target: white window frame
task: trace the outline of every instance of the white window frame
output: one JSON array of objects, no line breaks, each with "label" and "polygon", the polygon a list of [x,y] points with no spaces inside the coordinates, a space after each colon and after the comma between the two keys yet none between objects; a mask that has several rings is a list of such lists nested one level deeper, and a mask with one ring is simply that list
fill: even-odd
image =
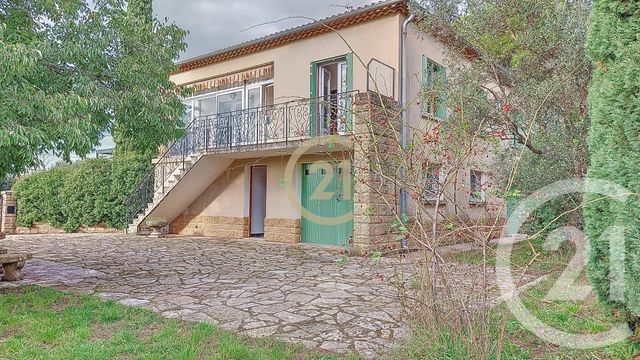
[{"label": "white window frame", "polygon": [[[247,110],[248,106],[248,91],[252,89],[259,88],[260,90],[260,98],[262,103],[263,91],[262,87],[266,85],[273,85],[273,79],[269,79],[271,80],[267,80],[246,85],[239,86],[219,91],[211,92],[190,97],[183,99],[182,101],[185,106],[191,106],[191,114],[192,118],[188,122],[194,121],[192,120],[197,117],[195,114],[195,101],[213,97],[216,97],[216,109],[217,107],[217,96],[228,94],[240,90],[242,91],[242,110]],[[198,116],[208,115],[216,115],[214,114],[198,114]],[[261,102],[260,106],[262,106]]]},{"label": "white window frame", "polygon": [[[438,196],[433,196],[425,195],[423,199],[426,202],[430,204],[434,203],[439,200],[442,201],[444,198],[444,192],[442,191],[444,187],[445,174],[443,165],[438,163],[430,163],[428,167],[437,166],[438,168],[438,188],[439,186],[438,192],[439,192]],[[426,181],[428,178],[425,181],[425,187],[426,185]]]},{"label": "white window frame", "polygon": [[[485,174],[483,171],[475,169],[470,169],[469,174],[469,183],[470,195],[469,200],[470,204],[480,204],[485,203],[485,192],[483,188],[482,189],[485,178]],[[476,177],[479,177],[479,185],[480,189],[479,191],[479,196],[474,195],[472,178],[476,172]]]}]

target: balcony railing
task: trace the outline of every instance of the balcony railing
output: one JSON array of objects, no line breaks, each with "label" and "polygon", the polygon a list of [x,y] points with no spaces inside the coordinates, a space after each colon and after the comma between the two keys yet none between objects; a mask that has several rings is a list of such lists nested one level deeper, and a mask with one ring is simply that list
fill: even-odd
[{"label": "balcony railing", "polygon": [[294,146],[301,141],[317,135],[334,134],[343,134],[349,132],[353,99],[357,92],[348,92],[323,97],[290,101],[274,105],[252,108],[244,110],[199,116],[193,119],[186,129],[186,134],[175,142],[159,157],[154,166],[126,199],[126,221],[129,225],[135,217],[144,211],[156,193],[164,194],[168,187],[167,181],[179,168],[183,175],[195,164],[195,159],[189,159],[193,155],[211,152],[236,152]]}]

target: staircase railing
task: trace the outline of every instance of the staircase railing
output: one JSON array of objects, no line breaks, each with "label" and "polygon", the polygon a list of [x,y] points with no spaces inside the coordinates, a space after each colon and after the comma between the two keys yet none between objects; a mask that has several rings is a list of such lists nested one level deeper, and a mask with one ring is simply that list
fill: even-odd
[{"label": "staircase railing", "polygon": [[146,174],[138,185],[127,197],[125,203],[127,224],[131,224],[134,218],[143,211],[152,201],[156,193],[165,194],[167,180],[179,168],[184,175],[194,164],[189,155],[210,151],[221,152],[246,151],[275,146],[288,146],[292,142],[304,140],[317,134],[348,133],[351,114],[351,106],[355,91],[324,97],[301,99],[268,106],[257,107],[243,110],[197,116],[187,126],[185,135],[171,144],[158,159],[152,169]]}]

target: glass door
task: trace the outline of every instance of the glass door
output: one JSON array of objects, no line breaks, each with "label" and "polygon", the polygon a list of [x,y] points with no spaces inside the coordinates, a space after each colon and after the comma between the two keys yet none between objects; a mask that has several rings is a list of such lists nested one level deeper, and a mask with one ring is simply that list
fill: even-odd
[{"label": "glass door", "polygon": [[258,143],[260,137],[261,119],[261,86],[247,89],[247,111],[246,118],[244,122],[245,129],[244,129],[240,143],[247,144],[254,144]]},{"label": "glass door", "polygon": [[347,82],[347,62],[338,62],[338,85],[339,83],[336,96],[338,97],[335,100],[337,108],[336,114],[337,114],[337,130],[340,134],[346,132],[346,127],[347,99],[346,93],[348,89]]},{"label": "glass door", "polygon": [[233,136],[237,138],[239,124],[242,122],[241,115],[242,105],[242,90],[235,91],[223,94],[217,96],[217,115],[215,118],[215,144],[219,146],[230,146],[236,141],[231,137]]},{"label": "glass door", "polygon": [[320,109],[320,114],[321,122],[320,133],[323,135],[330,133],[332,108],[331,105],[331,80],[332,74],[328,67],[321,67],[321,83],[320,94],[321,98]]}]

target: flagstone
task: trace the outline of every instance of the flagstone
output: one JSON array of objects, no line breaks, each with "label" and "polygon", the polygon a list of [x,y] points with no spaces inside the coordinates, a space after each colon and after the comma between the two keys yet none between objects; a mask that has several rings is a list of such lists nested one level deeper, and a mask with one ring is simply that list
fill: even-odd
[{"label": "flagstone", "polygon": [[127,305],[144,307],[158,312],[166,317],[217,324],[227,329],[240,331],[250,336],[275,336],[289,342],[298,342],[310,347],[345,353],[354,349],[363,351],[364,356],[372,358],[408,333],[400,320],[400,307],[396,301],[394,287],[380,278],[389,277],[395,268],[365,258],[341,264],[340,257],[322,248],[275,244],[257,240],[219,240],[208,238],[185,237],[147,238],[116,234],[11,235],[2,243],[11,251],[28,251],[35,256],[23,269],[24,279],[16,283],[0,283],[0,288],[28,284],[62,287],[87,293],[95,293],[105,299],[113,299]]}]

